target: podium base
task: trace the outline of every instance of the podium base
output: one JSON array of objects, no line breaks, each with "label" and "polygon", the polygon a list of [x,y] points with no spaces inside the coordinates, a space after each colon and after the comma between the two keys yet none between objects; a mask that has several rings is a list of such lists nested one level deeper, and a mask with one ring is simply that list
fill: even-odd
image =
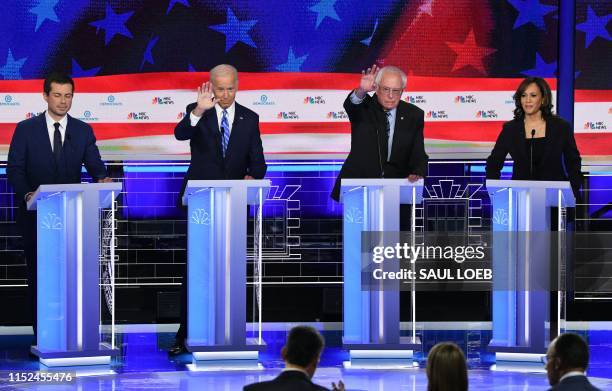
[{"label": "podium base", "polygon": [[[487,351],[498,353],[506,353],[511,355],[505,357],[512,357],[511,353],[512,354],[515,354],[517,358],[521,355],[536,355],[541,356],[546,354],[546,348],[542,346],[543,347],[525,346],[521,346],[505,344],[501,342],[491,341],[487,347]],[[517,360],[511,360],[514,361],[526,361],[524,360]]]},{"label": "podium base", "polygon": [[110,365],[112,358],[120,353],[119,349],[113,349],[107,344],[101,342],[99,349],[62,351],[40,349],[38,346],[31,346],[31,352],[38,357],[40,363],[48,367],[86,366],[103,365]]},{"label": "podium base", "polygon": [[[186,344],[187,351],[191,352],[195,363],[208,363],[205,368],[189,369],[192,370],[210,370],[211,364],[214,368],[220,365],[224,368],[233,369],[240,367],[240,369],[260,369],[258,360],[259,358],[259,353],[265,351],[267,346],[264,341],[260,344],[256,338],[247,338],[244,344],[220,345],[204,345],[195,343],[187,339]],[[255,364],[255,368],[251,367]],[[248,368],[244,368],[245,364]],[[234,363],[231,365],[227,364]]]},{"label": "podium base", "polygon": [[421,350],[421,342],[418,337],[414,340],[410,337],[401,337],[399,343],[389,343],[385,344],[371,343],[343,343],[343,347],[349,351],[350,360],[343,363],[344,368],[361,369],[402,369],[414,367],[413,350]]}]

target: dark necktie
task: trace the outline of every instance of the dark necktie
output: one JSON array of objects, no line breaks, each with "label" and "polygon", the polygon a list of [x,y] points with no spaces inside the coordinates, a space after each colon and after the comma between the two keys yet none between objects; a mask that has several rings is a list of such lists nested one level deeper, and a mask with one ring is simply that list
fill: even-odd
[{"label": "dark necktie", "polygon": [[386,134],[385,140],[385,144],[386,148],[384,149],[388,152],[385,158],[386,161],[390,160],[388,158],[390,154],[389,151],[389,147],[390,127],[391,114],[390,110],[385,112],[386,116],[386,131],[385,136]]},{"label": "dark necktie", "polygon": [[53,124],[54,128],[55,128],[53,142],[53,151],[56,162],[59,162],[61,158],[62,154],[62,145],[61,134],[59,129],[61,125],[57,122]]}]

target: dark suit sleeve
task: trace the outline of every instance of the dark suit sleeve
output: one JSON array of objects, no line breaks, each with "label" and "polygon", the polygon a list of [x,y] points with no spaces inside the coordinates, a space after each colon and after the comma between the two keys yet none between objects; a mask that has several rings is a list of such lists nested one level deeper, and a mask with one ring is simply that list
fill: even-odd
[{"label": "dark suit sleeve", "polygon": [[486,179],[499,179],[501,175],[501,171],[503,167],[508,151],[506,135],[506,126],[505,124],[499,135],[492,151],[486,162]]},{"label": "dark suit sleeve", "polygon": [[21,200],[30,190],[26,174],[27,142],[27,137],[26,132],[21,123],[16,126],[16,128],[12,138],[9,150],[7,166],[7,175],[9,183],[13,186],[14,191],[17,197]]},{"label": "dark suit sleeve", "polygon": [[564,145],[563,155],[565,166],[574,193],[577,199],[578,197],[580,188],[582,184],[583,177],[581,171],[581,157],[576,144],[574,134],[569,123],[564,123],[563,130],[567,136],[567,141]]},{"label": "dark suit sleeve", "polygon": [[419,110],[415,129],[416,131],[415,139],[410,153],[409,168],[409,174],[415,174],[425,178],[428,171],[428,160],[429,158],[425,151],[424,142],[424,111]]},{"label": "dark suit sleeve", "polygon": [[256,114],[254,119],[255,123],[255,130],[251,137],[251,142],[249,150],[249,167],[248,171],[249,175],[257,179],[262,179],[265,175],[267,170],[267,166],[265,160],[262,143],[259,126],[259,118]]},{"label": "dark suit sleeve", "polygon": [[195,132],[198,126],[191,126],[191,121],[190,116],[191,112],[195,107],[196,103],[191,103],[186,108],[186,114],[182,120],[177,124],[174,130],[174,135],[177,140],[190,140]]},{"label": "dark suit sleeve", "polygon": [[96,144],[96,139],[92,129],[89,126],[87,127],[88,133],[83,161],[88,173],[94,180],[98,180],[107,177],[107,172],[104,164],[101,158],[98,148]]},{"label": "dark suit sleeve", "polygon": [[354,90],[349,93],[349,94],[345,100],[343,106],[348,116],[351,123],[356,123],[361,120],[361,112],[360,107],[365,104],[368,97],[367,93],[363,101],[358,105],[353,104],[351,100],[351,96],[354,92]]}]

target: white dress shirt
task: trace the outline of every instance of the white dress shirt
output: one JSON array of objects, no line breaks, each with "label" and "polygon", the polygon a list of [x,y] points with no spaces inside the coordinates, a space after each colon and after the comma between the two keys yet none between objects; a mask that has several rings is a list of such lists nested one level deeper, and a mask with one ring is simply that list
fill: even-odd
[{"label": "white dress shirt", "polygon": [[570,377],[579,376],[586,376],[584,372],[578,371],[570,371],[564,375],[559,379],[559,383],[565,379]]},{"label": "white dress shirt", "polygon": [[61,141],[63,146],[65,138],[66,129],[67,123],[67,114],[58,121],[55,120],[49,115],[47,111],[45,111],[45,116],[48,133],[51,147],[52,151],[54,146],[54,135],[55,129],[54,125],[57,121],[60,125],[59,129],[61,136]]},{"label": "white dress shirt", "polygon": [[[227,109],[227,114],[230,136],[234,120],[235,114],[235,101]],[[221,123],[223,115],[223,109],[219,104],[215,104],[214,109],[215,107],[219,129],[221,132]],[[194,115],[192,110],[190,114],[190,118],[191,126],[195,126],[202,117]]]}]

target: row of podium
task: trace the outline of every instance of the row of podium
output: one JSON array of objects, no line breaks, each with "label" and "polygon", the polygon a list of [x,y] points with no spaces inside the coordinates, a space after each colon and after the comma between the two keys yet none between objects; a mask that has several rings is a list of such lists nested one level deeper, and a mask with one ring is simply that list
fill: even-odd
[{"label": "row of podium", "polygon": [[[121,191],[121,183],[94,184],[41,185],[27,205],[29,210],[37,209],[38,250],[38,307],[37,344],[31,350],[45,366],[59,366],[107,364],[120,352],[115,345],[113,321],[110,340],[101,340],[100,311],[100,208],[110,208],[114,225],[114,201]],[[269,180],[225,180],[221,181],[189,181],[182,201],[188,208],[188,327],[187,348],[197,360],[256,359],[265,346],[261,333],[261,289],[256,289],[255,305],[259,308],[259,327],[246,338],[246,313],[247,205],[255,205],[254,255],[256,284],[261,282],[262,260],[261,213],[270,185]],[[400,228],[400,204],[413,204],[411,230],[415,230],[415,206],[422,201],[423,180],[411,184],[406,179],[342,179],[344,280],[343,343],[353,360],[387,358],[403,359],[412,357],[412,351],[421,345],[416,332],[416,294],[411,290],[411,329],[406,336],[400,336],[399,289],[363,289],[362,253],[362,231],[397,232]],[[493,274],[505,276],[506,281],[493,281],[493,337],[488,348],[496,353],[498,360],[531,360],[545,352],[548,342],[546,327],[550,322],[550,292],[521,290],[520,283],[534,261],[548,266],[542,246],[534,236],[526,242],[517,239],[493,244]],[[503,217],[493,219],[493,232],[550,231],[550,214],[553,207],[573,207],[575,202],[569,182],[486,180],[494,214]],[[109,289],[114,303],[114,256],[111,250]],[[516,264],[495,261],[495,257],[505,259],[509,251],[516,254]],[[114,246],[114,226],[110,226],[110,244]]]}]

